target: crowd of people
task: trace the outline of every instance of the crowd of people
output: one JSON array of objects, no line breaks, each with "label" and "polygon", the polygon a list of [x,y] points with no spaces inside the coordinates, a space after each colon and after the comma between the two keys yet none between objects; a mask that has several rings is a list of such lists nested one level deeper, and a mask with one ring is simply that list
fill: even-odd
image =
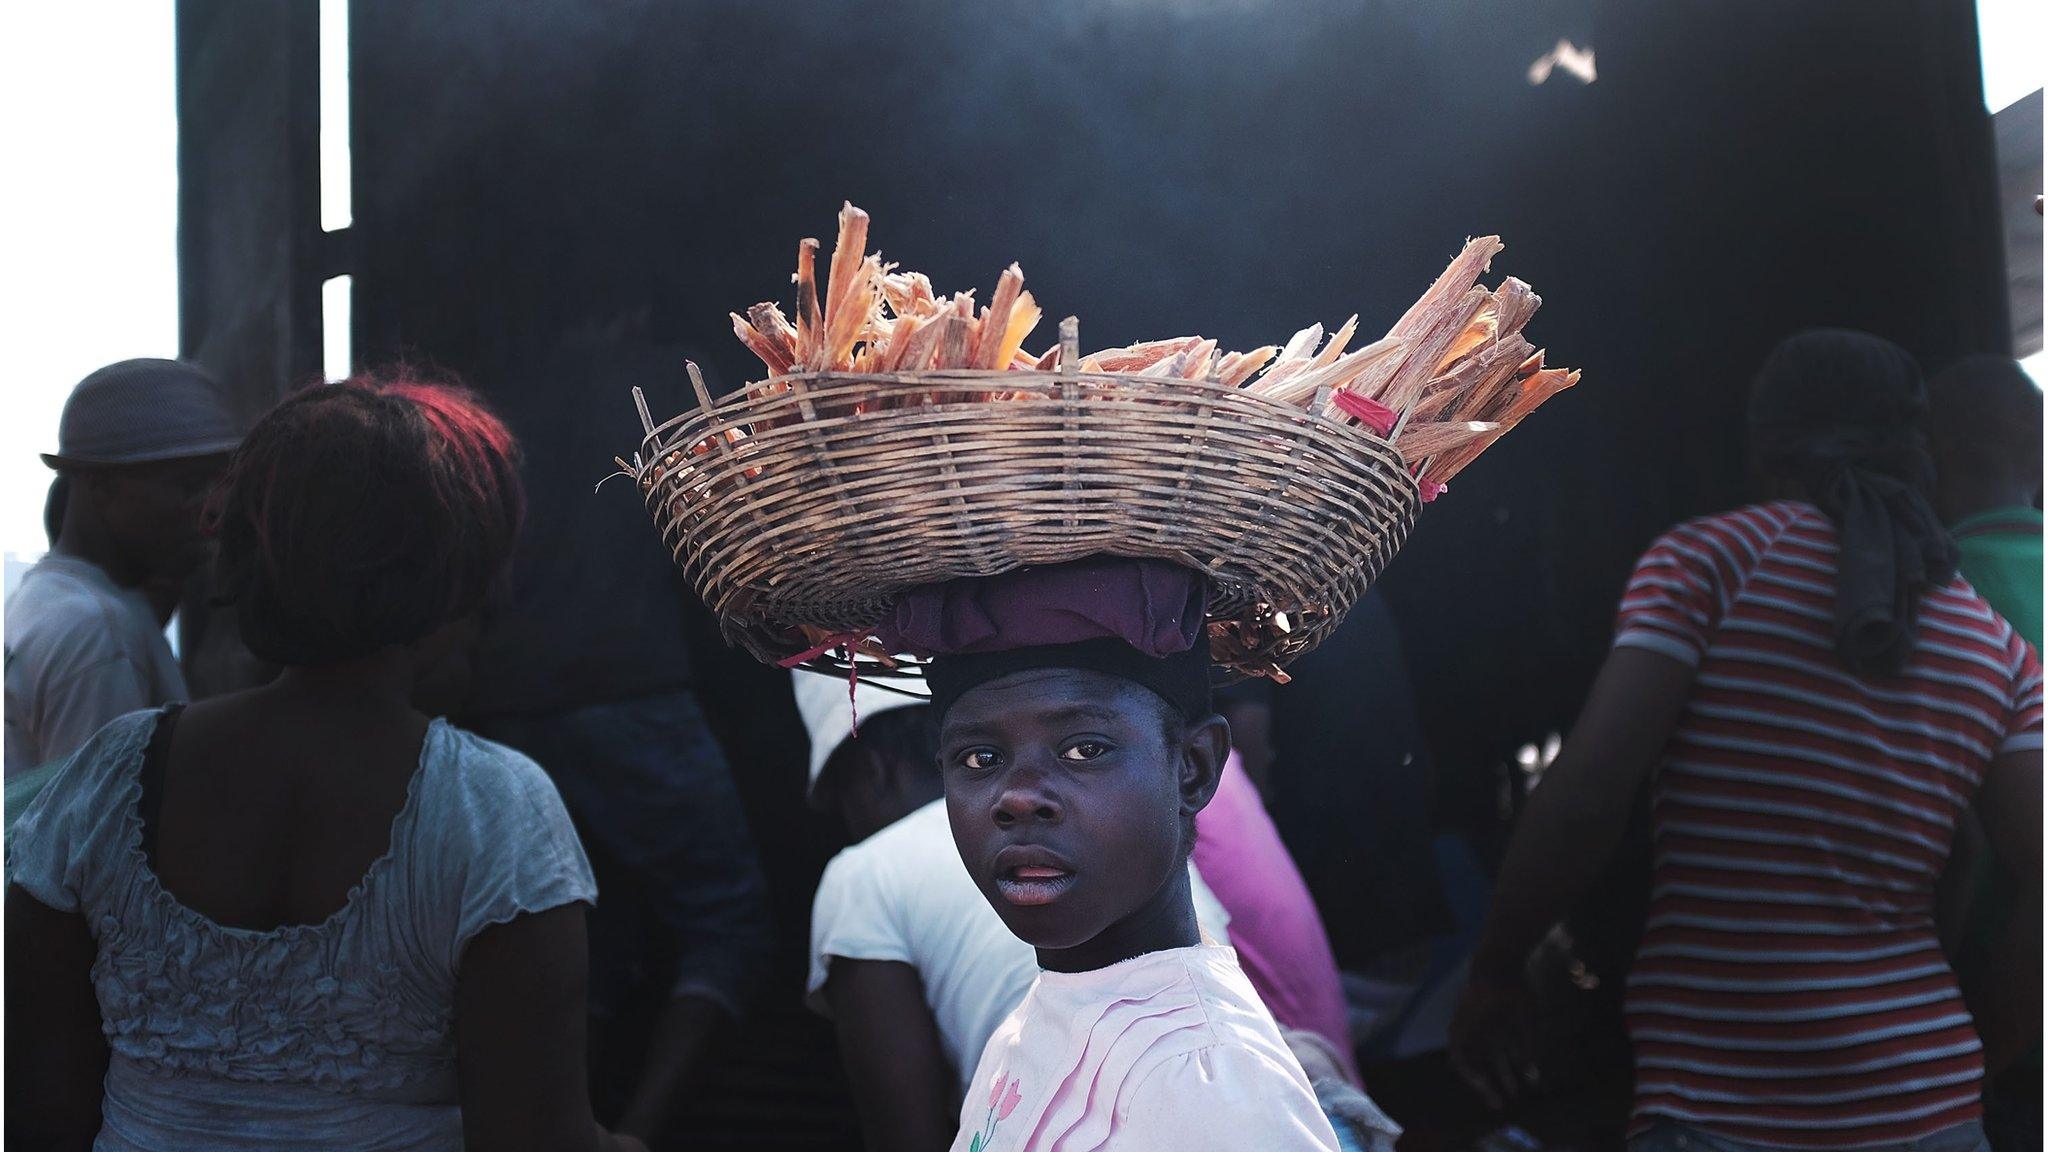
[{"label": "crowd of people", "polygon": [[[478,391],[397,371],[299,389],[245,429],[204,370],[173,360],[122,361],[78,383],[56,432],[46,554],[5,605],[7,1144],[26,1148],[628,1149],[691,1145],[675,1114],[765,998],[796,995],[830,1023],[864,1146],[890,1150],[1494,1147],[1519,1102],[1552,1090],[1572,1057],[1541,1035],[1530,966],[1648,812],[1648,900],[1625,981],[1634,1102],[1625,1137],[1636,1150],[1791,1148],[2029,1149],[2041,1146],[2042,394],[2010,358],[1971,356],[1933,376],[1879,337],[1824,329],[1788,338],[1759,369],[1747,415],[1760,502],[1674,526],[1645,550],[1618,607],[1612,652],[1519,818],[1490,892],[1469,850],[1430,826],[1427,751],[1389,607],[1371,594],[1288,682],[1213,688],[1200,573],[1113,556],[905,592],[897,618],[930,624],[924,694],[798,669],[787,682],[809,739],[809,800],[847,833],[813,894],[804,988],[772,986],[769,896],[729,759],[688,676],[618,678],[567,625],[566,602],[615,594],[576,569],[581,490],[530,482],[556,445],[536,418],[521,439]],[[197,606],[248,672],[234,691],[193,692],[165,633],[180,605]],[[1430,1052],[1472,1121],[1455,1134],[1383,1090]],[[672,619],[630,618],[625,643],[682,630]]]}]

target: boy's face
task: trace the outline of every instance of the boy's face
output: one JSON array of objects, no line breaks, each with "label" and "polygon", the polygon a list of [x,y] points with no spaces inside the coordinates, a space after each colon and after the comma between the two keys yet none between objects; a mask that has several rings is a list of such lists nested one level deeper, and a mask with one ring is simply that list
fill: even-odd
[{"label": "boy's face", "polygon": [[1180,733],[1162,701],[1134,683],[1097,673],[1057,669],[1021,672],[978,686],[949,708],[938,738],[951,830],[969,873],[1013,934],[1042,951],[1073,949],[1134,918],[1154,914],[1154,905],[1185,889],[1171,882],[1185,873],[1184,827],[1213,793],[1229,737],[1219,720]]}]

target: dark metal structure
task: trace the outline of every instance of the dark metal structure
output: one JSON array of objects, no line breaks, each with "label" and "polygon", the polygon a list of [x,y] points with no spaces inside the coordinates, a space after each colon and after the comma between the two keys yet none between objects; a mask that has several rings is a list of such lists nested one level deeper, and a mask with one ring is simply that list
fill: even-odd
[{"label": "dark metal structure", "polygon": [[179,209],[180,355],[203,362],[230,385],[245,415],[260,413],[289,387],[318,377],[321,366],[320,285],[336,261],[319,225],[318,0],[286,0],[258,5],[210,0],[180,0],[176,10]]}]

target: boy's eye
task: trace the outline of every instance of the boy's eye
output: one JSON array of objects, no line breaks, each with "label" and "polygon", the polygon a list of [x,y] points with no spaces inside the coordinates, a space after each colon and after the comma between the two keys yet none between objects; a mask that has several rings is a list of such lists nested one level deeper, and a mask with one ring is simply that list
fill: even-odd
[{"label": "boy's eye", "polygon": [[1096,759],[1110,750],[1108,745],[1099,741],[1083,740],[1068,747],[1061,755],[1061,759],[1069,761],[1086,761]]},{"label": "boy's eye", "polygon": [[984,770],[994,768],[1000,763],[1000,755],[992,749],[978,748],[966,751],[958,757],[959,764],[967,769]]}]

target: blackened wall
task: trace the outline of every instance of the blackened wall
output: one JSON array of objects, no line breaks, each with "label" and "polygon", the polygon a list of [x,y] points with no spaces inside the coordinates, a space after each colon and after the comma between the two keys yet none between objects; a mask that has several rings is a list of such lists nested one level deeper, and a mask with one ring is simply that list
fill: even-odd
[{"label": "blackened wall", "polygon": [[[1915,0],[1376,4],[1365,0],[1067,0],[1010,6],[923,0],[782,4],[624,0],[570,6],[356,0],[354,64],[359,343],[372,355],[430,357],[492,389],[579,325],[623,325],[677,354],[677,369],[647,383],[663,416],[685,405],[679,357],[696,357],[725,388],[755,367],[727,330],[727,310],[786,294],[796,237],[830,234],[834,209],[847,197],[874,213],[873,245],[949,287],[988,286],[1005,262],[1020,260],[1050,317],[1077,313],[1090,346],[1195,330],[1246,347],[1358,311],[1371,331],[1393,319],[1470,233],[1498,232],[1509,242],[1495,269],[1529,279],[1548,300],[1532,334],[1586,381],[1498,447],[1427,514],[1384,584],[1403,621],[1440,763],[1453,772],[1566,722],[1602,650],[1612,603],[1632,557],[1658,529],[1743,498],[1739,419],[1742,385],[1774,339],[1809,323],[1856,324],[1894,337],[1931,362],[2005,341],[1988,126],[1980,104],[1971,5]],[[1528,84],[1525,67],[1562,36],[1597,52],[1598,81]],[[625,450],[636,437],[628,400],[613,387],[580,399]],[[592,481],[607,463],[595,454],[574,480]],[[590,505],[633,502],[622,484]]]},{"label": "blackened wall", "polygon": [[[1932,365],[2007,341],[1988,121],[1981,106],[1971,5],[1931,0],[1529,0],[1041,0],[1031,3],[609,0],[576,4],[353,0],[355,230],[358,359],[427,361],[463,373],[499,401],[536,451],[530,482],[553,492],[527,554],[552,556],[554,602],[630,618],[646,597],[683,596],[627,485],[588,491],[639,433],[617,373],[576,374],[572,342],[607,339],[652,368],[644,384],[662,417],[688,404],[680,361],[696,358],[723,390],[756,368],[729,333],[727,311],[787,294],[797,237],[829,235],[841,199],[873,212],[872,244],[948,289],[980,287],[1017,259],[1050,318],[1077,314],[1090,347],[1195,331],[1245,348],[1359,312],[1369,332],[1390,324],[1470,234],[1501,233],[1509,247],[1494,269],[1530,280],[1548,301],[1531,334],[1585,381],[1496,448],[1428,511],[1383,585],[1400,619],[1452,818],[1486,822],[1494,764],[1515,745],[1567,724],[1603,652],[1615,597],[1635,555],[1663,527],[1745,498],[1739,417],[1745,382],[1775,339],[1813,323],[1857,325],[1896,338]],[[801,809],[801,738],[778,675],[712,649],[694,668],[734,751],[785,931],[784,992],[797,975],[808,898],[832,832]],[[1598,80],[1528,83],[1527,66],[1562,37],[1596,51]],[[642,648],[603,666],[660,680],[659,652],[688,629],[650,609]],[[783,1082],[769,1097],[798,1126],[808,1105]],[[574,578],[584,565],[608,573],[594,595]]]}]

